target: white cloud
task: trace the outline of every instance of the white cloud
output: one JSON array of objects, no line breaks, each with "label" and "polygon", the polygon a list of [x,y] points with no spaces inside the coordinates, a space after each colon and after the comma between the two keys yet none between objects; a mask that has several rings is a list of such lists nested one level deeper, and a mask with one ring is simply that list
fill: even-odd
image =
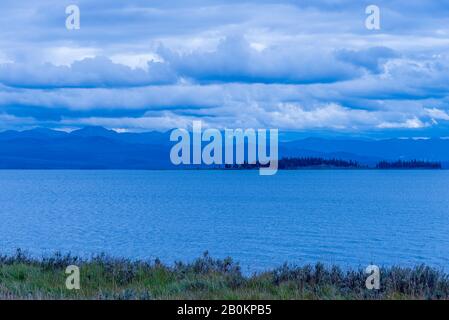
[{"label": "white cloud", "polygon": [[415,118],[404,120],[406,121],[400,122],[384,122],[382,123],[377,126],[378,128],[387,129],[408,128],[414,129],[423,128],[430,125],[428,123],[424,123],[419,119],[415,117]]},{"label": "white cloud", "polygon": [[133,127],[149,129],[184,125],[196,117],[202,117],[209,125],[266,126],[295,130],[324,129],[349,131],[368,130],[416,130],[444,126],[449,117],[449,42],[443,30],[449,30],[449,8],[444,2],[409,0],[382,1],[378,3],[382,10],[382,31],[369,33],[364,27],[364,7],[349,1],[247,1],[243,3],[232,0],[164,1],[135,1],[119,2],[78,0],[82,17],[80,32],[68,32],[64,25],[65,3],[46,0],[27,4],[5,0],[0,5],[3,16],[0,23],[0,112],[14,118],[0,117],[2,127],[25,125],[80,126],[93,123],[127,130]]},{"label": "white cloud", "polygon": [[98,48],[81,47],[76,47],[60,46],[46,49],[45,55],[41,58],[41,63],[50,62],[56,66],[69,66],[76,61],[80,61],[89,58],[94,58],[101,53]]},{"label": "white cloud", "polygon": [[426,108],[425,110],[432,119],[443,120],[448,120],[449,122],[449,115],[446,111],[435,108],[429,109],[430,108]]}]

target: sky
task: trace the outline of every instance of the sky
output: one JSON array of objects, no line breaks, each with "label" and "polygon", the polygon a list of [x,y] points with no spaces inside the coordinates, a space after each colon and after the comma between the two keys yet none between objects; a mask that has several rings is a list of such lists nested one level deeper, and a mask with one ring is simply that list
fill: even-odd
[{"label": "sky", "polygon": [[[414,137],[449,136],[449,1],[396,0],[382,1],[305,0],[265,1],[202,0],[180,1],[41,0],[37,1],[1,0],[0,8],[0,130],[22,130],[39,127],[67,130],[94,125],[122,131],[164,131],[174,128],[188,128],[194,120],[202,120],[205,127],[218,128],[274,128],[283,131],[308,135],[367,136],[385,137],[402,136]],[[80,30],[66,29],[66,7],[73,4],[80,8]],[[380,30],[366,29],[366,7],[373,4],[380,8]]]}]

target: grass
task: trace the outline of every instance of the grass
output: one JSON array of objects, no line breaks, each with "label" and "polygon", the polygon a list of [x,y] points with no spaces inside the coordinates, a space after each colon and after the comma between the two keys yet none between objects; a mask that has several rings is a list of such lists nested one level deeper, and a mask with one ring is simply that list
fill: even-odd
[{"label": "grass", "polygon": [[[19,250],[14,256],[0,256],[0,299],[449,299],[449,275],[441,271],[423,265],[412,268],[393,267],[381,269],[381,283],[380,290],[369,290],[364,286],[367,276],[362,269],[344,271],[337,266],[327,267],[321,264],[301,266],[284,265],[278,268],[249,276],[243,275],[238,264],[229,258],[222,260],[212,258],[206,253],[201,257],[190,263],[177,262],[171,266],[164,265],[158,260],[151,262],[112,258],[102,255],[87,259],[83,259],[69,255],[56,254],[50,258],[34,259]],[[65,285],[66,277],[65,270],[68,265],[77,265],[80,269],[80,290],[68,290]]]}]

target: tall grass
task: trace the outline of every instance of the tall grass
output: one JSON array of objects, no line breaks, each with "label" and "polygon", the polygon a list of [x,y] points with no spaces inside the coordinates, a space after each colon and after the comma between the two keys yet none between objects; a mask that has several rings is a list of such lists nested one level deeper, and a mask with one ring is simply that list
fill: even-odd
[{"label": "tall grass", "polygon": [[[50,258],[34,259],[19,250],[14,256],[0,256],[0,299],[449,299],[449,275],[441,271],[424,265],[411,268],[395,267],[381,268],[381,282],[379,290],[369,290],[364,286],[367,276],[362,269],[344,271],[337,266],[326,267],[322,264],[299,266],[284,265],[275,269],[247,276],[243,275],[238,264],[230,258],[222,259],[213,259],[207,253],[190,263],[177,262],[170,266],[165,265],[158,260],[152,261],[135,261],[99,255],[89,259],[84,259],[70,255],[56,254]],[[68,290],[65,286],[66,275],[65,270],[68,265],[77,265],[80,269],[81,290]]]}]

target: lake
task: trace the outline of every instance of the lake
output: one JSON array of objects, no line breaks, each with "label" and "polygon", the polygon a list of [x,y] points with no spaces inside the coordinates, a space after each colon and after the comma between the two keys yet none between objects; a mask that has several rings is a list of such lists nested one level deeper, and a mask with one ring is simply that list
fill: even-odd
[{"label": "lake", "polygon": [[300,265],[319,261],[328,264],[338,264],[344,267],[364,267],[372,263],[379,265],[414,265],[423,263],[446,269],[449,264],[449,171],[316,170],[280,171],[276,176],[259,176],[258,171],[33,171],[0,171],[0,253],[11,254],[19,247],[38,257],[60,251],[86,256],[103,252],[112,256],[148,259],[158,258],[167,263],[177,260],[190,261],[208,250],[213,257],[221,258],[229,256],[240,262],[244,272],[260,271],[287,262]]}]

